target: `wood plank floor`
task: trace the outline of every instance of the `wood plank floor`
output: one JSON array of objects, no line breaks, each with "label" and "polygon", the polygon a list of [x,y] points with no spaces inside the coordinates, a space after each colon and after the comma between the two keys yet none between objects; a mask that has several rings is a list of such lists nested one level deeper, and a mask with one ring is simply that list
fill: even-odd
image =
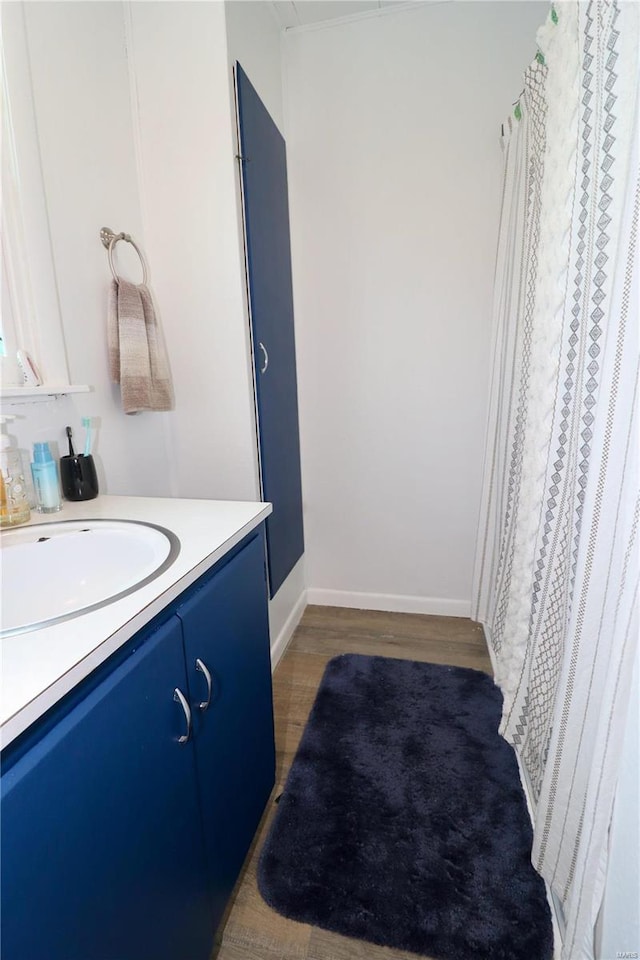
[{"label": "wood plank floor", "polygon": [[276,786],[238,882],[212,956],[216,960],[394,960],[415,955],[348,938],[283,918],[264,903],[257,889],[256,868],[263,842],[276,809],[273,798],[281,793],[328,659],[342,653],[372,654],[470,667],[491,673],[491,666],[481,626],[467,619],[312,606],[308,606],[291,642],[274,675],[274,705],[277,755]]}]

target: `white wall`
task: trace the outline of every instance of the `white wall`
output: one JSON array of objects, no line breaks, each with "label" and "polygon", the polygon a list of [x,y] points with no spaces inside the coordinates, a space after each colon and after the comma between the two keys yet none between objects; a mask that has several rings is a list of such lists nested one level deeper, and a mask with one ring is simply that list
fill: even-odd
[{"label": "white wall", "polygon": [[274,122],[285,137],[282,73],[281,31],[271,5],[260,0],[225,0],[225,10],[228,58],[230,70],[234,67],[236,61],[240,62]]},{"label": "white wall", "polygon": [[[30,2],[24,5],[40,151],[59,301],[72,381],[92,384],[93,392],[77,398],[11,407],[19,418],[12,431],[26,449],[37,439],[55,440],[64,453],[64,427],[68,422],[79,430],[82,415],[95,416],[100,422],[96,451],[102,492],[232,499],[258,499],[257,454],[243,287],[244,276],[236,202],[233,118],[223,3],[120,3]],[[129,418],[122,413],[118,389],[108,379],[105,320],[110,275],[106,252],[97,235],[103,225],[131,233],[145,253],[170,355],[177,405],[171,414],[146,413]],[[140,277],[136,254],[123,242],[116,247],[123,276]]]},{"label": "white wall", "polygon": [[484,446],[491,299],[501,175],[500,124],[521,89],[522,70],[535,54],[535,33],[547,12],[541,3],[454,3],[419,6],[329,27],[286,32],[286,102],[307,552],[306,565],[310,602],[468,615]]},{"label": "white wall", "polygon": [[[49,232],[71,381],[92,384],[93,393],[63,400],[6,406],[6,411],[19,417],[10,432],[17,436],[21,447],[28,451],[35,440],[53,440],[64,453],[64,426],[69,423],[79,434],[82,415],[96,417],[99,428],[95,451],[101,490],[113,494],[168,495],[168,460],[164,442],[163,414],[146,414],[128,418],[122,413],[117,392],[108,379],[106,344],[106,299],[110,276],[105,250],[99,240],[99,230],[104,225],[141,237],[141,228],[121,2],[96,4],[31,2],[23,4],[48,222],[42,224],[40,240]],[[11,4],[7,14],[21,16],[20,5]],[[136,269],[135,262],[123,259],[121,263]],[[46,371],[47,356],[38,359]]]},{"label": "white wall", "polygon": [[234,127],[227,59],[224,6],[220,3],[180,2],[150,2],[129,4],[130,18],[128,36],[134,90],[141,194],[147,249],[154,270],[153,287],[159,302],[175,381],[176,410],[168,415],[173,476],[173,493],[177,496],[249,500],[258,498],[257,459],[247,325],[245,321],[243,294],[244,280],[235,195]]}]

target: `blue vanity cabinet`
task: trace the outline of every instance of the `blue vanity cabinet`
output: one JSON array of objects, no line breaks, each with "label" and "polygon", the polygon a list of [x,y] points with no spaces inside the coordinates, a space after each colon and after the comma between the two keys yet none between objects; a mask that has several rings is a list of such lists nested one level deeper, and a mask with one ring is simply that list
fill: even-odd
[{"label": "blue vanity cabinet", "polygon": [[194,727],[194,744],[202,813],[209,888],[214,921],[217,927],[240,870],[275,780],[275,758],[266,583],[263,540],[261,536],[255,538],[223,568],[186,601],[176,608],[183,625],[185,651]]},{"label": "blue vanity cabinet", "polygon": [[[263,538],[259,532],[240,545],[199,580],[31,730],[4,751],[0,789],[1,895],[0,956],[9,960],[208,960],[217,926],[274,782],[274,748],[271,680]],[[208,700],[207,674],[196,668],[196,659],[210,671],[212,687],[207,710],[198,706]],[[192,710],[190,737],[186,737],[189,702]],[[176,687],[184,695],[184,707],[176,697]]]},{"label": "blue vanity cabinet", "polygon": [[173,698],[176,685],[186,692],[181,625],[175,614],[3,773],[1,802],[2,876],[1,957],[7,960],[156,960],[206,960],[212,941],[212,925],[204,884],[202,843],[195,827],[199,817],[192,742],[177,743],[186,726],[183,711]]}]

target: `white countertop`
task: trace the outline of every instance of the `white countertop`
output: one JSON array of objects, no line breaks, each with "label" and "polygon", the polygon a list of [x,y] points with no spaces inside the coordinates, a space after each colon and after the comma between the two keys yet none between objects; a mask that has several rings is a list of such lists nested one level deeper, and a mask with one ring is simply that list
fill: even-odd
[{"label": "white countertop", "polygon": [[[0,639],[0,740],[3,747],[21,733],[106,659],[264,520],[271,512],[271,504],[249,502],[101,496],[94,500],[76,504],[65,502],[61,512],[47,516],[32,512],[31,524],[69,520],[109,519],[142,521],[165,527],[176,535],[180,542],[180,552],[170,567],[149,583],[117,601],[65,621]],[[38,589],[37,582],[24,584],[25,593]]]}]

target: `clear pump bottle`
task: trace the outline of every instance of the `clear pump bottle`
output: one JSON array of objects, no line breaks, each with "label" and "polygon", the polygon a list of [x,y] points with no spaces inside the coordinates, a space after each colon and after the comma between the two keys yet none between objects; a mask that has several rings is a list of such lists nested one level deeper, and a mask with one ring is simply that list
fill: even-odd
[{"label": "clear pump bottle", "polygon": [[[16,448],[12,447],[10,438],[6,433],[1,433],[0,441],[0,527],[7,527],[26,523],[30,518],[30,510],[20,453]],[[15,418],[3,416],[0,420],[2,423]]]}]

